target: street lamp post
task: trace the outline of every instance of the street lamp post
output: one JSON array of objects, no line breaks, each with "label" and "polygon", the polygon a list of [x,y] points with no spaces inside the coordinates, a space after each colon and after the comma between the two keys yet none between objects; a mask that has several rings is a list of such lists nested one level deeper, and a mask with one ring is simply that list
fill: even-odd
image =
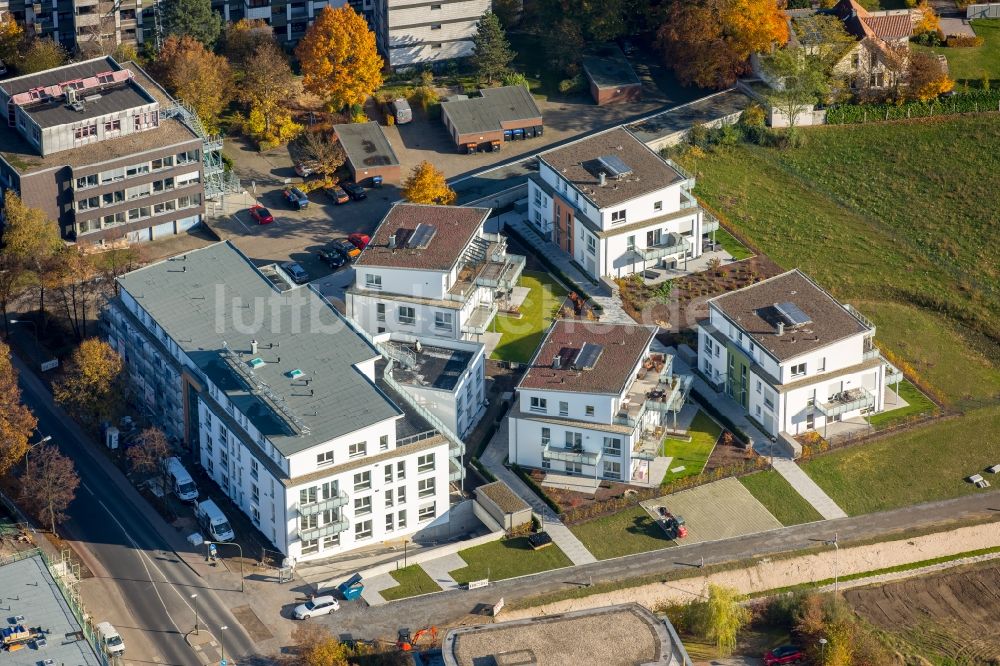
[{"label": "street lamp post", "polygon": [[30,450],[36,446],[43,444],[52,440],[52,436],[46,436],[34,444],[29,445],[27,450],[25,452],[25,469],[26,477],[30,480],[29,454]]},{"label": "street lamp post", "polygon": [[835,550],[835,594],[839,594],[839,536],[836,532],[834,538],[825,542],[828,545],[834,546]]},{"label": "street lamp post", "polygon": [[220,627],[220,640],[221,658],[222,664],[226,663],[225,657],[224,642],[224,633],[229,627],[225,625]]},{"label": "street lamp post", "polygon": [[242,547],[237,542],[216,542],[206,541],[205,544],[207,548],[213,545],[219,546],[224,545],[231,545],[235,546],[239,549],[240,569],[241,593],[245,591],[244,568]]},{"label": "street lamp post", "polygon": [[189,596],[192,600],[193,607],[195,619],[195,623],[194,630],[195,635],[199,635],[199,620],[197,602],[198,593],[194,593]]},{"label": "street lamp post", "polygon": [[826,638],[819,638],[819,642],[821,649],[821,664],[825,663],[825,647],[828,642]]}]

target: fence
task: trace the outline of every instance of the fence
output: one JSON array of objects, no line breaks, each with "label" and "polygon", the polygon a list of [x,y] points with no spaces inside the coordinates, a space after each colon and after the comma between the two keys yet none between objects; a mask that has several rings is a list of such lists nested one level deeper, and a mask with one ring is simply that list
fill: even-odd
[{"label": "fence", "polygon": [[956,94],[949,98],[938,99],[927,102],[913,102],[901,104],[870,104],[844,105],[832,107],[827,111],[827,124],[855,124],[930,117],[934,116],[993,111],[1000,111],[1000,90],[979,90],[972,92]]},{"label": "fence", "polygon": [[975,4],[969,5],[966,9],[966,19],[996,18],[1000,18],[1000,3],[989,3],[987,4]]}]

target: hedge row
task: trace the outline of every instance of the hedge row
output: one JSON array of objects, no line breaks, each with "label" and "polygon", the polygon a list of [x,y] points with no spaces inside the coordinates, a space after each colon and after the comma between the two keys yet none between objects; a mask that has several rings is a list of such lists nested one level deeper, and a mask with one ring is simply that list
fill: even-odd
[{"label": "hedge row", "polygon": [[557,515],[561,514],[561,509],[543,490],[531,476],[517,464],[511,464],[510,469],[515,472],[519,478],[527,484],[539,498],[543,500],[547,506],[554,511]]},{"label": "hedge row", "polygon": [[596,313],[601,313],[604,309],[598,302],[594,301],[592,297],[586,290],[582,289],[578,282],[570,278],[546,256],[542,252],[537,252],[535,246],[515,229],[508,226],[504,230],[508,235],[512,236],[520,242],[523,246],[531,251],[536,257],[547,269],[552,274],[567,286],[571,288],[581,297],[586,301],[591,303],[592,310]]},{"label": "hedge row", "polygon": [[834,106],[827,109],[827,124],[855,124],[966,113],[975,113],[989,111],[1000,111],[1000,90],[977,90],[964,93],[959,93],[944,99],[937,99],[927,102],[911,102],[900,104],[858,104]]}]

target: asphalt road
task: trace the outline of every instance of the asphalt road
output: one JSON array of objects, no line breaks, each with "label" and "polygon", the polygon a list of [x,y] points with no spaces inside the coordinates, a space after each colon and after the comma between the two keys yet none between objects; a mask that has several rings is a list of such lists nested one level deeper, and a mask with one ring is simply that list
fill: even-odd
[{"label": "asphalt road", "polygon": [[190,595],[196,593],[201,626],[209,628],[218,637],[220,627],[227,626],[224,637],[226,652],[238,658],[255,654],[254,643],[228,609],[192,568],[178,556],[164,531],[170,529],[114,466],[85,442],[81,432],[52,402],[50,395],[42,384],[17,358],[13,360],[19,371],[23,402],[30,407],[38,419],[38,433],[50,436],[63,453],[73,459],[82,483],[68,511],[67,534],[76,541],[82,542],[99,565],[96,575],[107,575],[117,585],[133,620],[132,626],[118,626],[128,647],[130,634],[142,631],[144,640],[136,643],[153,646],[153,654],[146,655],[130,650],[126,660],[185,666],[204,663],[205,653],[193,650],[185,640],[185,634],[193,628],[194,612]]},{"label": "asphalt road", "polygon": [[908,530],[926,528],[945,530],[950,523],[985,518],[1000,521],[1000,492],[994,491],[950,500],[930,503],[867,515],[804,524],[727,540],[685,545],[493,583],[488,587],[470,591],[460,590],[432,594],[373,607],[354,602],[344,602],[340,611],[320,620],[343,637],[367,638],[380,636],[393,637],[400,627],[416,628],[458,622],[481,607],[494,605],[501,597],[507,604],[536,595],[587,585],[654,575],[668,575],[691,569],[702,562],[708,565],[811,548],[837,536],[842,544],[865,540],[889,540]]}]

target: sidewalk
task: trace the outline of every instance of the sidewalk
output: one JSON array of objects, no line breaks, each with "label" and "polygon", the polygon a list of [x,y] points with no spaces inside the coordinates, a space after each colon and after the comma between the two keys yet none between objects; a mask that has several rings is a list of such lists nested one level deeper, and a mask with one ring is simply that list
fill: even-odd
[{"label": "sidewalk", "polygon": [[497,478],[503,481],[519,496],[529,504],[544,529],[559,547],[575,565],[594,563],[596,559],[565,525],[563,525],[556,515],[520,478],[503,464],[508,454],[508,434],[509,420],[505,417],[480,459],[485,467]]},{"label": "sidewalk", "polygon": [[770,436],[764,434],[747,418],[743,410],[732,400],[723,394],[716,392],[678,356],[675,349],[670,348],[670,353],[674,354],[674,370],[679,374],[688,374],[693,377],[694,387],[700,394],[708,399],[715,398],[712,404],[738,426],[744,430],[754,441],[754,448],[761,455],[772,457],[774,469],[811,505],[826,519],[842,518],[848,516],[781,448],[771,444]]}]

